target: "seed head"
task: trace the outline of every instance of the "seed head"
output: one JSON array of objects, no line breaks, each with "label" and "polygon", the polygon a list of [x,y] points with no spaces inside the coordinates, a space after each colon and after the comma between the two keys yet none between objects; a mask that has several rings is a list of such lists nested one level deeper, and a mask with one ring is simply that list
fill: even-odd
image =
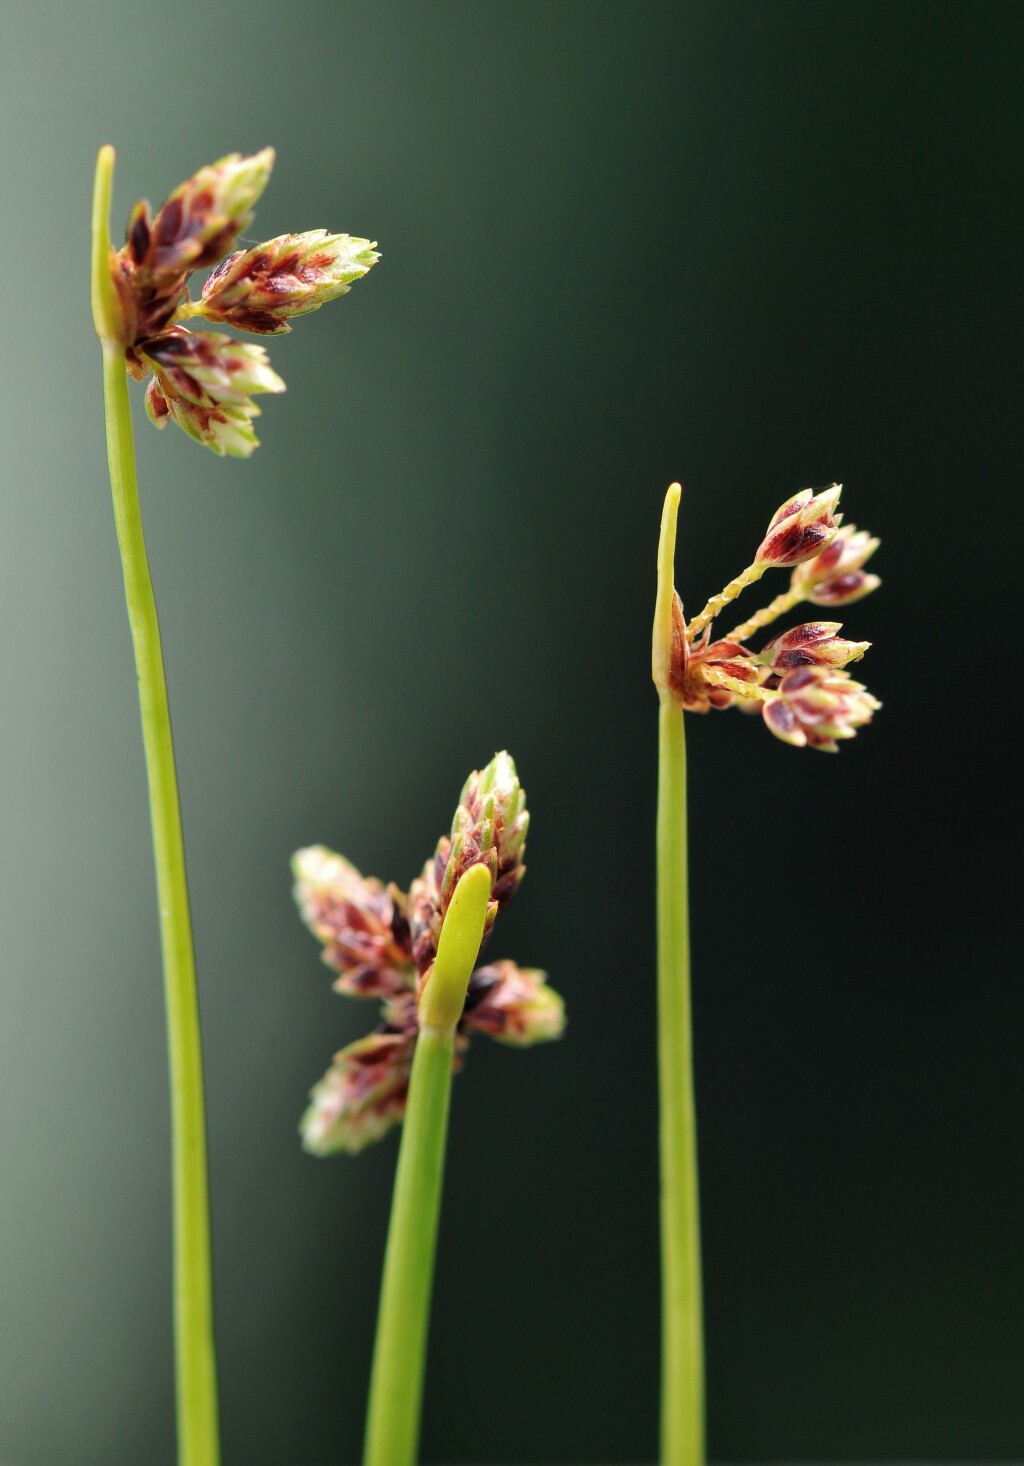
[{"label": "seed head", "polygon": [[852,661],[859,660],[870,646],[869,642],[852,642],[836,636],[841,629],[841,623],[815,622],[798,626],[776,637],[763,648],[757,659],[760,664],[779,674],[804,666],[842,668]]},{"label": "seed head", "polygon": [[[346,859],[319,845],[299,851],[293,859],[296,898],[303,920],[324,945],[323,959],[340,974],[334,988],[350,995],[382,998],[381,1022],[376,1032],[342,1050],[314,1090],[301,1126],[305,1148],[321,1156],[338,1150],[357,1151],[399,1122],[404,1115],[411,1063],[420,1023],[419,991],[435,957],[441,925],[460,876],[477,864],[488,870],[491,881],[489,922],[519,886],[527,821],[525,799],[511,757],[503,752],[466,782],[449,836],[445,836],[406,899],[397,888],[363,876]],[[559,1037],[565,1023],[563,999],[547,986],[544,972],[502,959],[473,972],[455,1035],[456,1059],[460,1060],[474,1031],[519,1047]]]},{"label": "seed head", "polygon": [[323,229],[300,234],[285,234],[247,251],[235,253],[221,262],[208,277],[202,289],[202,315],[208,320],[221,322],[256,333],[283,333],[291,329],[287,319],[317,310],[328,301],[348,292],[353,282],[366,274],[379,257],[370,241],[345,235],[330,235]]},{"label": "seed head", "polygon": [[414,988],[415,973],[410,955],[404,896],[394,885],[384,886],[379,880],[364,877],[351,863],[322,845],[299,850],[293,858],[294,894],[303,921],[324,945],[323,960],[340,974],[334,990],[359,997],[388,997]]},{"label": "seed head", "polygon": [[855,525],[844,525],[829,545],[818,555],[795,568],[792,577],[792,589],[804,599],[814,604],[826,607],[845,605],[860,599],[882,584],[877,575],[867,573],[862,568],[881,543],[865,531],[857,531]]},{"label": "seed head", "polygon": [[234,253],[210,276],[197,303],[187,296],[190,273],[214,264],[230,251],[251,222],[253,207],[267,184],[275,158],[271,148],[250,156],[232,154],[199,171],[171,193],[153,218],[145,200],[137,202],[129,218],[124,248],[109,257],[114,296],[97,317],[97,329],[105,341],[116,340],[124,347],[126,370],[139,381],[154,372],[145,397],[148,414],[159,428],[172,418],[193,438],[222,456],[247,457],[258,444],[251,422],[259,413],[252,394],[284,391],[284,383],[270,367],[263,347],[241,344],[215,333],[186,331],[180,323],[197,316],[261,333],[289,331],[288,318],[314,310],[351,287],[380,258],[368,241],[318,230],[281,236],[253,249]]},{"label": "seed head", "polygon": [[163,290],[184,279],[190,271],[212,264],[230,249],[238,235],[252,223],[253,207],[267,185],[275,157],[273,148],[267,148],[246,158],[235,152],[200,170],[170,193],[151,222],[148,202],[137,202],[128,221],[125,249],[121,253],[147,285]]},{"label": "seed head", "polygon": [[474,864],[484,864],[490,871],[493,885],[485,929],[489,933],[498,911],[512,898],[525,873],[523,857],[529,820],[525,796],[512,759],[506,751],[495,755],[483,771],[472,773],[462,790],[449,837],[441,837],[434,856],[410,890],[410,921],[415,959],[421,975],[435,958],[440,927],[459,878]]},{"label": "seed head", "polygon": [[305,1150],[321,1156],[343,1151],[356,1153],[385,1134],[404,1117],[417,1028],[413,995],[388,1003],[378,1030],[342,1049],[310,1095],[311,1102],[299,1123]]},{"label": "seed head", "polygon": [[805,666],[787,673],[762,706],[764,721],[775,736],[797,747],[809,746],[831,752],[838,752],[838,741],[854,737],[858,728],[868,723],[881,704],[863,685],[851,679],[847,673],[816,666]]},{"label": "seed head", "polygon": [[833,511],[841,493],[841,486],[834,485],[829,489],[817,494],[808,489],[791,498],[776,511],[755,557],[755,566],[791,567],[816,555],[832,541],[838,531]]},{"label": "seed head", "polygon": [[546,974],[537,969],[520,968],[513,962],[506,960],[476,969],[471,978],[461,1026],[466,1033],[483,1032],[503,1043],[519,1046],[560,1038],[565,1028],[564,1003],[560,996],[546,985]]},{"label": "seed head", "polygon": [[258,444],[250,420],[260,413],[250,394],[284,391],[286,385],[271,368],[264,347],[212,332],[190,332],[178,326],[138,346],[135,357],[155,375],[146,396],[147,411],[156,425],[162,428],[170,416],[191,436],[222,456],[247,457]]}]

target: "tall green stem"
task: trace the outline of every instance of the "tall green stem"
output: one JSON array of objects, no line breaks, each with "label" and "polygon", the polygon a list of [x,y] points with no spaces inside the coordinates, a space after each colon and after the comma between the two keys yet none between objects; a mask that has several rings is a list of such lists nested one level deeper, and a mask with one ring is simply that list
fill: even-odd
[{"label": "tall green stem", "polygon": [[97,164],[93,219],[93,301],[98,333],[102,341],[107,451],[115,521],[137,671],[157,884],[166,1009],[171,1098],[174,1229],[174,1302],[179,1466],[217,1466],[219,1455],[216,1371],[213,1334],[209,1214],[202,1060],[194,955],[173,744],[157,613],[143,534],[124,355],[115,338],[113,293],[110,287],[108,219],[114,152],[105,147]]},{"label": "tall green stem", "polygon": [[672,645],[681,636],[681,613],[675,605],[673,570],[679,485],[673,485],[666,498],[658,560],[658,590],[653,643],[653,673],[660,697],[657,832],[657,931],[662,1263],[662,1382],[661,1459],[664,1466],[704,1466],[704,1370],[696,1122],[692,1065],[685,738],[683,708],[670,687]]},{"label": "tall green stem", "polygon": [[384,1266],[367,1419],[363,1466],[413,1466],[417,1455],[427,1335],[441,1197],[456,1024],[463,1009],[469,979],[480,948],[492,878],[483,866],[474,866],[459,881],[444,920],[436,960],[420,1002],[420,1030],[415,1049],[398,1162]]}]

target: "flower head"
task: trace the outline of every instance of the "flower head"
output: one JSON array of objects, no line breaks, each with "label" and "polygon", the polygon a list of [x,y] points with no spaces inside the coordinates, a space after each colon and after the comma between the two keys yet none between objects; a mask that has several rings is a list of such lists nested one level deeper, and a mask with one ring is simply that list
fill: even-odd
[{"label": "flower head", "polygon": [[272,148],[247,157],[233,153],[202,169],[175,188],[153,216],[147,201],[138,201],[129,217],[124,248],[109,257],[114,300],[113,323],[100,334],[117,340],[124,350],[127,371],[139,381],[154,373],[145,398],[148,414],[159,428],[172,418],[194,439],[223,456],[248,456],[258,444],[251,422],[260,412],[252,398],[257,393],[284,391],[284,382],[270,368],[264,349],[209,332],[189,333],[181,324],[195,316],[260,333],[287,331],[287,318],[314,310],[347,289],[380,258],[369,241],[319,230],[285,236],[231,255],[208,279],[198,302],[188,298],[189,275],[222,259],[252,222],[253,208],[267,184],[274,161]]},{"label": "flower head", "polygon": [[415,970],[410,958],[408,925],[405,914],[405,898],[395,885],[384,886],[379,880],[364,877],[350,862],[321,845],[299,850],[291,860],[295,882],[294,893],[303,921],[324,945],[323,960],[340,974],[334,989],[354,996],[387,998],[414,988]]},{"label": "flower head", "polygon": [[251,397],[257,393],[285,391],[285,384],[271,368],[264,347],[210,332],[189,332],[178,326],[136,347],[135,361],[155,373],[146,393],[147,412],[159,428],[171,417],[191,436],[222,456],[247,456],[257,444],[250,420],[260,412]]},{"label": "flower head", "polygon": [[484,864],[492,875],[492,893],[484,932],[489,932],[500,909],[512,898],[525,873],[523,859],[529,820],[525,797],[513,760],[505,752],[497,754],[483,771],[472,773],[462,789],[449,836],[440,837],[435,853],[411,888],[409,910],[414,957],[422,976],[435,957],[440,928],[458,880],[474,864]]},{"label": "flower head", "polygon": [[[750,647],[748,638],[805,599],[821,605],[845,604],[875,588],[879,581],[861,568],[880,542],[852,526],[840,528],[834,510],[840,491],[837,485],[819,494],[804,489],[777,509],[755,560],[686,623],[678,595],[672,597],[670,629],[667,612],[656,613],[656,634],[666,672],[655,671],[659,688],[675,696],[686,710],[703,713],[735,707],[747,712],[761,712],[771,731],[790,744],[835,751],[840,740],[852,737],[882,705],[842,669],[863,657],[870,644],[841,638],[841,623],[821,621],[805,623],[778,634],[758,652]],[[713,624],[721,611],[774,566],[793,566],[790,589],[724,636],[713,636]],[[659,576],[670,585],[671,564]]]},{"label": "flower head", "polygon": [[820,666],[843,668],[852,661],[859,660],[870,647],[870,643],[848,641],[836,635],[841,629],[841,623],[815,622],[795,627],[771,640],[758,655],[757,661],[777,674],[803,666]]},{"label": "flower head", "polygon": [[793,570],[792,588],[801,598],[819,606],[828,607],[850,604],[875,590],[881,584],[880,577],[863,571],[863,566],[878,548],[880,541],[865,531],[857,531],[855,525],[844,525],[829,545],[815,557],[802,563]]},{"label": "flower head", "polygon": [[[350,862],[319,845],[299,851],[293,859],[296,899],[303,919],[324,946],[323,960],[338,972],[337,991],[382,999],[381,1021],[374,1033],[342,1050],[315,1089],[301,1125],[304,1144],[313,1154],[358,1150],[402,1120],[419,1022],[419,1000],[423,979],[429,975],[441,929],[457,882],[472,866],[485,866],[492,880],[487,930],[518,887],[525,869],[521,862],[528,817],[515,766],[508,754],[498,754],[482,772],[471,775],[462,792],[450,835],[444,837],[406,898],[398,888],[361,875]],[[547,986],[544,972],[503,959],[477,968],[470,979],[464,1008],[456,1030],[456,1054],[463,1055],[474,1032],[484,1033],[508,1045],[522,1046],[559,1037],[565,1024],[563,1000]]]},{"label": "flower head", "polygon": [[782,567],[793,566],[816,555],[831,542],[838,530],[833,511],[841,493],[841,486],[834,485],[829,489],[816,494],[811,490],[804,490],[780,506],[771,520],[768,529],[755,557],[755,564]]},{"label": "flower head", "polygon": [[858,728],[870,722],[874,713],[882,706],[863,685],[853,680],[847,673],[816,666],[804,666],[785,675],[774,692],[764,701],[762,711],[764,721],[776,737],[797,747],[809,746],[828,752],[838,752],[838,740],[853,738]]},{"label": "flower head", "polygon": [[280,333],[290,331],[289,319],[319,309],[323,304],[349,291],[353,282],[366,274],[379,257],[368,240],[316,230],[301,234],[286,234],[248,251],[231,254],[213,270],[202,288],[202,306],[204,318],[258,333]]}]

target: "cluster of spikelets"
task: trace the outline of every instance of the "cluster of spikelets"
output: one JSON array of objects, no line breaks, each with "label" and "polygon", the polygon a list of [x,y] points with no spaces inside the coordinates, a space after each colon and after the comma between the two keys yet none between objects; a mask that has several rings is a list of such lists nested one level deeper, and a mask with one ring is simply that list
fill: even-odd
[{"label": "cluster of spikelets", "polygon": [[[283,391],[285,384],[271,367],[265,348],[217,332],[188,330],[181,322],[197,318],[261,335],[290,331],[289,319],[313,311],[347,290],[380,258],[369,240],[319,230],[283,235],[249,249],[231,252],[240,234],[251,224],[253,207],[268,183],[275,153],[269,148],[246,158],[234,153],[199,171],[172,192],[153,216],[146,201],[137,202],[129,217],[124,248],[111,255],[119,342],[124,348],[127,371],[140,382],[152,373],[145,400],[150,419],[160,428],[171,418],[197,441],[221,455],[247,457],[258,444],[251,422],[259,413],[254,394]],[[188,297],[188,280],[194,271],[214,265],[197,301]]]},{"label": "cluster of spikelets", "polygon": [[[374,1032],[341,1050],[315,1089],[300,1126],[306,1149],[317,1154],[359,1150],[385,1133],[404,1116],[412,1058],[419,1029],[418,1002],[430,977],[445,916],[458,881],[473,866],[484,865],[492,876],[484,939],[521,882],[528,815],[513,759],[499,752],[483,771],[471,774],[462,791],[450,835],[443,837],[408,893],[364,875],[342,857],[319,845],[298,851],[294,857],[295,895],[303,920],[324,946],[323,960],[338,973],[335,991],[382,1002],[381,1019]],[[502,960],[476,968],[470,980],[465,1006],[456,1034],[456,1055],[463,1054],[473,1033],[485,1033],[508,1045],[523,1046],[561,1036],[565,1024],[562,999],[546,984],[545,973]]]},{"label": "cluster of spikelets", "polygon": [[[841,492],[839,485],[817,494],[805,489],[782,505],[773,517],[752,564],[738,576],[695,617],[686,624],[678,596],[675,600],[671,686],[687,710],[701,712],[735,706],[749,712],[759,711],[772,734],[791,745],[833,752],[870,720],[881,704],[844,669],[863,656],[870,644],[841,638],[841,622],[811,621],[778,635],[756,653],[745,644],[748,638],[803,601],[828,610],[853,603],[877,588],[881,580],[863,568],[880,542],[852,525],[840,527],[842,516],[834,512]],[[790,589],[723,637],[713,637],[713,621],[727,605],[771,568],[792,568]]]}]

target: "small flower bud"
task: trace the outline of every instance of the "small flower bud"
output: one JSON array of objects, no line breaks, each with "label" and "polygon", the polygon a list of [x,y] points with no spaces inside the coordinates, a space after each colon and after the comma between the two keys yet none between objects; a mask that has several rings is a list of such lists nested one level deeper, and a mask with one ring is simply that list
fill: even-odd
[{"label": "small flower bud", "polygon": [[191,436],[220,455],[247,457],[258,444],[250,420],[260,413],[249,394],[285,391],[285,384],[271,368],[263,347],[214,333],[194,332],[176,328],[141,344],[134,352],[139,362],[156,374],[156,386],[147,392],[146,405],[151,419],[161,427],[170,416]]},{"label": "small flower bud", "polygon": [[282,235],[245,252],[238,252],[223,260],[208,277],[202,289],[202,313],[205,318],[257,333],[289,332],[288,318],[315,311],[328,301],[348,291],[354,281],[366,274],[379,257],[369,240],[315,230],[306,233]]},{"label": "small flower bud", "polygon": [[870,646],[868,642],[855,643],[838,637],[836,633],[841,630],[841,623],[816,622],[797,626],[770,641],[758,655],[758,662],[775,673],[782,673],[801,666],[817,666],[843,668],[850,662],[861,658]]},{"label": "small flower bud", "polygon": [[811,603],[827,607],[849,604],[877,589],[881,582],[878,576],[865,572],[862,568],[881,543],[865,531],[857,531],[855,525],[844,525],[826,549],[794,570],[792,577],[792,590]]},{"label": "small flower bud", "polygon": [[841,493],[841,486],[835,485],[818,494],[805,490],[784,503],[773,516],[764,539],[757,552],[754,563],[758,566],[791,567],[816,555],[831,542],[838,530],[833,511]]},{"label": "small flower bud", "polygon": [[387,997],[414,988],[415,974],[408,949],[408,933],[403,896],[394,885],[386,887],[376,879],[364,877],[351,863],[322,845],[302,849],[293,856],[294,894],[302,919],[313,934],[324,944],[323,960],[341,975],[333,986],[337,991],[360,997]]},{"label": "small flower bud", "polygon": [[803,667],[785,674],[774,695],[766,700],[762,709],[764,721],[775,736],[797,747],[809,746],[832,752],[838,751],[838,740],[853,738],[858,728],[870,722],[874,713],[882,706],[863,685],[851,679],[847,673],[818,667]]},{"label": "small flower bud", "polygon": [[521,968],[512,961],[505,960],[477,969],[472,975],[460,1025],[461,1031],[470,1034],[475,1031],[486,1033],[502,1043],[519,1046],[560,1038],[565,1028],[564,1001],[546,983],[546,974],[538,969]]}]

